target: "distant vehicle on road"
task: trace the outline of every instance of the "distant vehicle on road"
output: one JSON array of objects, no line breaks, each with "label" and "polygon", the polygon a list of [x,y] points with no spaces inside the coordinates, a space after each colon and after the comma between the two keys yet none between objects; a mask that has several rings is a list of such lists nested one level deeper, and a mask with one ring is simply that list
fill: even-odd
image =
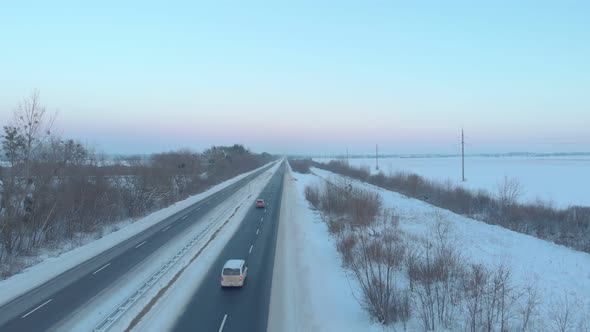
[{"label": "distant vehicle on road", "polygon": [[265,206],[265,201],[262,199],[257,199],[256,202],[256,207],[259,208],[264,208]]},{"label": "distant vehicle on road", "polygon": [[248,269],[245,260],[237,259],[231,259],[226,262],[223,267],[221,275],[221,287],[243,287],[247,274]]}]

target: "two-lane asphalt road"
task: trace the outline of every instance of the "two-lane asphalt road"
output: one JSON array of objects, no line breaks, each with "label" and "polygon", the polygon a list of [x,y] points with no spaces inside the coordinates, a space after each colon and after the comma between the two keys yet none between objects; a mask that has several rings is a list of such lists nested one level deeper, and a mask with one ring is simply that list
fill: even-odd
[{"label": "two-lane asphalt road", "polygon": [[0,331],[16,331],[23,332],[46,331],[80,307],[116,281],[167,243],[196,223],[199,223],[206,214],[254,178],[273,166],[269,166],[259,171],[250,175],[230,186],[183,210],[142,232],[87,261],[67,271],[38,287],[0,307]]},{"label": "two-lane asphalt road", "polygon": [[[267,202],[266,209],[251,207],[239,228],[213,264],[206,277],[193,296],[191,301],[177,321],[174,331],[266,331],[267,325],[279,218],[285,168],[283,164],[260,195]],[[223,265],[227,259],[245,259],[248,266],[248,273],[244,287],[240,288],[220,288],[220,276]]]}]

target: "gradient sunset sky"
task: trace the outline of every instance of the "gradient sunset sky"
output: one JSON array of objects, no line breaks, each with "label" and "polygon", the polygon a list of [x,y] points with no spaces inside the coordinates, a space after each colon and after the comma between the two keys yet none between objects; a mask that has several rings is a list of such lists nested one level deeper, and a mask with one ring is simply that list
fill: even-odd
[{"label": "gradient sunset sky", "polygon": [[241,143],[258,152],[327,154],[332,153],[371,153],[377,142],[384,153],[458,153],[461,127],[465,127],[469,152],[557,152],[590,151],[590,1],[261,1],[93,1],[4,1],[0,7],[0,124],[5,126],[21,99],[39,88],[42,102],[49,111],[58,111],[56,126],[65,137],[77,138],[105,153],[150,153],[187,147],[199,150],[211,145]]}]

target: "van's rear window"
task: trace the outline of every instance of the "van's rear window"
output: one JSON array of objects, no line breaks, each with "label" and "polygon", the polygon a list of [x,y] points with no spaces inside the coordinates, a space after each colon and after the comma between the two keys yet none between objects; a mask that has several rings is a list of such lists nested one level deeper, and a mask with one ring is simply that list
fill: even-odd
[{"label": "van's rear window", "polygon": [[240,269],[230,268],[224,268],[223,271],[223,275],[228,275],[226,276],[235,275],[240,275]]}]

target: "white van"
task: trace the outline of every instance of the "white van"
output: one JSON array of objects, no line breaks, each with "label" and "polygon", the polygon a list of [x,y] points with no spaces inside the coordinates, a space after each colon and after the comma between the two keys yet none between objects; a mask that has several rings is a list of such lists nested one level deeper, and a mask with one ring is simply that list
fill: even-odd
[{"label": "white van", "polygon": [[237,259],[233,259],[227,261],[224,265],[221,274],[221,287],[243,287],[247,274],[247,266],[245,260]]}]

